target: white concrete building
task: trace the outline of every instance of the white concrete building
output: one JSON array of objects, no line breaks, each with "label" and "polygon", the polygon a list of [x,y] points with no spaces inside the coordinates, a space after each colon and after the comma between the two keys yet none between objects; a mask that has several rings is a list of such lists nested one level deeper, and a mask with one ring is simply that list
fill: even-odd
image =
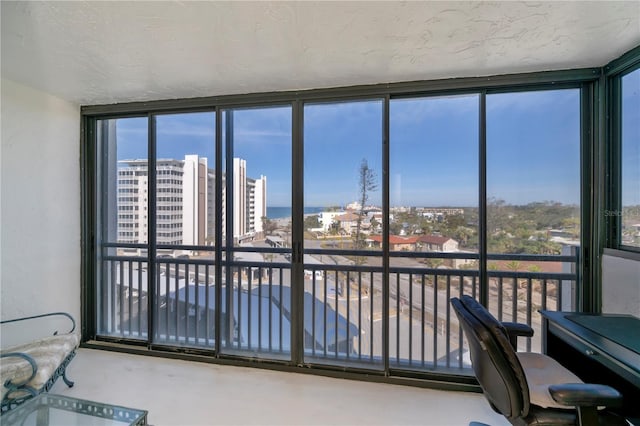
[{"label": "white concrete building", "polygon": [[323,232],[328,232],[331,226],[335,221],[335,217],[345,214],[345,211],[325,211],[320,213],[320,217],[319,220],[321,224]]},{"label": "white concrete building", "polygon": [[266,200],[267,180],[266,176],[261,175],[259,179],[246,178],[248,203],[248,232],[259,233],[263,232],[263,223],[262,218],[266,216]]},{"label": "white concrete building", "polygon": [[[156,164],[157,175],[156,186],[156,215],[157,243],[171,245],[205,245],[213,243],[215,224],[215,170],[208,168],[208,159],[197,155],[186,155],[184,160],[170,159],[157,159]],[[125,243],[146,243],[148,239],[148,160],[144,159],[118,161],[117,206],[117,241]],[[235,158],[234,163],[234,238],[239,240],[262,231],[262,217],[266,215],[266,177],[262,176],[258,179],[246,178],[246,160]],[[223,188],[222,206],[224,206],[226,195]],[[223,209],[223,228],[226,216]]]},{"label": "white concrete building", "polygon": [[[207,158],[200,158],[196,155],[186,155],[184,161],[173,159],[157,159],[156,164],[157,175],[156,186],[156,223],[158,244],[205,244],[207,221],[214,218],[207,216],[207,186],[213,183],[213,179],[208,179]],[[146,243],[148,239],[148,159],[118,161],[118,178],[117,199],[118,221],[117,225],[119,242],[136,243]]]},{"label": "white concrete building", "polygon": [[233,234],[234,240],[238,240],[247,234],[247,196],[246,173],[246,160],[238,158],[233,158],[233,210],[234,214],[233,229]]},{"label": "white concrete building", "polygon": [[[207,220],[214,219],[207,216],[208,211],[207,206],[209,204],[207,187],[212,185],[215,182],[208,182],[208,175],[207,158],[201,158],[197,155],[186,155],[183,165],[182,196],[182,207],[183,211],[182,220],[182,244],[189,245],[204,245],[207,235]],[[214,199],[209,201],[213,203]]]},{"label": "white concrete building", "polygon": [[233,210],[234,214],[233,231],[233,236],[235,241],[241,241],[250,240],[263,229],[262,217],[266,217],[266,207],[267,177],[261,175],[260,179],[255,179],[247,177],[246,166],[246,160],[239,158],[233,158]]}]

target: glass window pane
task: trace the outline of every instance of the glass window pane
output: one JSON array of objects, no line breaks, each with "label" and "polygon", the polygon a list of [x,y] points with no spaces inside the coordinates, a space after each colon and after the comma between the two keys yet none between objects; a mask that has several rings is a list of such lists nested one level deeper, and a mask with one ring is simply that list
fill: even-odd
[{"label": "glass window pane", "polygon": [[[382,361],[382,303],[381,246],[374,236],[381,234],[382,216],[382,100],[352,102],[309,104],[304,106],[304,207],[305,219],[304,262],[304,297],[305,357],[331,363],[364,362],[375,364],[378,369]],[[360,268],[373,268],[363,272]]]},{"label": "glass window pane", "polygon": [[215,112],[199,112],[181,114],[161,115],[155,116],[156,136],[156,232],[157,252],[156,285],[157,303],[154,341],[187,346],[212,347],[214,343],[215,293],[214,255],[215,229]]},{"label": "glass window pane", "polygon": [[123,118],[97,121],[97,172],[98,178],[97,221],[98,225],[97,242],[98,250],[97,269],[98,297],[97,316],[97,333],[101,335],[117,336],[135,339],[147,339],[147,252],[148,228],[146,195],[148,186],[147,162],[148,158],[148,118]]},{"label": "glass window pane", "polygon": [[[478,112],[479,106],[478,95],[395,100],[391,102],[390,195],[391,213],[394,217],[390,221],[390,235],[398,237],[416,236],[416,251],[440,252],[463,251],[478,252],[478,169],[479,159]],[[456,244],[441,242],[435,237],[444,237],[454,240]],[[390,251],[402,251],[402,245],[390,244]],[[440,266],[455,267],[460,266],[455,262],[446,262]]]},{"label": "glass window pane", "polygon": [[147,242],[147,211],[146,194],[148,186],[148,179],[146,166],[148,159],[147,118],[129,118],[125,119],[99,120],[97,124],[97,129],[100,154],[99,171],[101,194],[99,214],[101,215],[102,232],[101,237],[106,242],[137,243],[143,244]]},{"label": "glass window pane", "polygon": [[160,249],[157,254],[168,254],[174,256],[185,254],[199,255],[198,250],[184,250],[176,246],[195,246],[214,245],[215,207],[215,113],[211,112],[163,115],[156,117],[156,237],[158,246],[172,246]]},{"label": "glass window pane", "polygon": [[[366,237],[381,232],[382,189],[382,101],[348,102],[334,104],[308,104],[304,110],[304,153],[305,213],[319,217],[315,228],[309,219],[307,230],[320,238],[306,240],[306,247],[327,249],[334,248],[348,249],[363,248],[374,251],[380,251],[382,246]],[[362,262],[366,259],[351,259]]]},{"label": "glass window pane", "polygon": [[[572,274],[576,268],[576,261],[542,261],[536,255],[569,255],[574,257],[580,245],[581,154],[580,107],[580,89],[566,89],[494,94],[487,95],[487,232],[490,308],[501,320],[522,322],[529,321],[537,330],[541,326],[537,309],[573,310],[575,297],[572,287],[573,279],[544,278],[544,274]],[[536,333],[533,350],[540,350],[540,333]],[[491,258],[496,254],[509,254],[505,257]],[[543,274],[530,279],[526,274]]]},{"label": "glass window pane", "polygon": [[265,235],[281,235],[286,241],[285,245],[290,247],[291,215],[291,173],[292,111],[290,106],[284,107],[258,108],[228,111],[224,114],[233,114],[233,137],[232,141],[233,151],[233,237],[235,246],[257,240],[264,240]]},{"label": "glass window pane", "polygon": [[580,236],[580,93],[578,89],[508,93],[487,95],[487,185],[488,207],[488,252],[497,253],[560,254],[563,247],[578,245]]},{"label": "glass window pane", "polygon": [[621,245],[640,247],[640,68],[622,77],[622,145],[621,166],[622,180],[621,184],[622,210],[622,226]]},{"label": "glass window pane", "polygon": [[[390,250],[394,256],[390,260],[390,359],[393,365],[415,368],[443,366],[470,367],[468,360],[464,363],[464,353],[458,335],[441,333],[439,328],[449,321],[447,294],[477,293],[478,246],[479,152],[479,95],[473,95],[402,99],[392,100],[390,108]],[[460,273],[453,276],[439,276],[437,270],[456,269]],[[411,267],[412,273],[404,272]],[[445,252],[449,257],[439,256]],[[420,252],[425,256],[415,257]]]},{"label": "glass window pane", "polygon": [[226,189],[231,202],[228,217],[232,231],[228,243],[232,245],[233,259],[227,259],[226,281],[223,287],[224,309],[224,322],[229,325],[223,336],[223,351],[230,353],[237,351],[251,351],[252,356],[290,359],[291,277],[291,163],[292,141],[292,108],[288,106],[277,107],[238,109],[223,111],[225,144],[232,161],[227,177],[231,187]]}]

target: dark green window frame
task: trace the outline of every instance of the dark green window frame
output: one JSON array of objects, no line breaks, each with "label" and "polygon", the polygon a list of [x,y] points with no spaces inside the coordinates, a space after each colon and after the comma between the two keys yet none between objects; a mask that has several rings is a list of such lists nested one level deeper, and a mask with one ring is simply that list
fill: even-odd
[{"label": "dark green window frame", "polygon": [[[595,189],[609,183],[605,178],[612,166],[603,164],[603,157],[612,162],[614,150],[604,150],[605,133],[611,132],[603,106],[609,86],[607,79],[616,78],[605,76],[606,68],[585,69],[475,78],[384,84],[343,88],[211,97],[203,98],[89,106],[82,106],[82,134],[81,153],[82,169],[82,306],[83,342],[96,338],[95,307],[95,244],[94,231],[97,227],[94,201],[96,186],[95,124],[98,119],[149,116],[160,113],[173,113],[243,107],[264,106],[286,103],[293,106],[294,139],[300,131],[301,122],[300,111],[304,103],[344,100],[358,100],[382,97],[388,100],[395,97],[450,95],[461,93],[480,93],[483,97],[488,93],[512,91],[539,90],[572,87],[581,89],[582,147],[582,259],[581,271],[583,288],[581,311],[598,311],[599,266],[604,234],[610,244],[611,224],[606,222],[602,233],[602,206],[613,206],[613,199],[602,200]],[[640,66],[640,47],[634,50],[636,59],[632,66]],[[354,371],[336,373],[341,377],[352,376]],[[186,352],[180,356],[189,359],[193,356]],[[147,353],[153,352],[152,345],[143,350]],[[486,267],[480,271],[486,281]],[[297,152],[294,143],[294,157],[302,154]],[[288,367],[296,371],[302,370],[292,365]],[[239,363],[235,360],[225,360],[229,363]],[[394,381],[383,377],[379,381]],[[177,352],[161,352],[166,355]],[[356,375],[358,379],[367,375]],[[297,193],[294,188],[294,202]],[[125,342],[135,346],[135,342]],[[134,348],[125,350],[135,352]],[[388,248],[383,252],[388,255]]]},{"label": "dark green window frame", "polygon": [[[640,253],[640,247],[631,246],[623,244],[621,236],[622,230],[622,219],[620,214],[615,214],[622,211],[622,169],[622,77],[640,69],[640,45],[604,67],[604,77],[606,88],[606,133],[603,139],[604,145],[603,149],[605,162],[603,165],[606,177],[604,190],[607,194],[603,211],[603,219],[605,231],[605,240],[604,247],[622,251]],[[616,189],[611,191],[611,187]]]}]

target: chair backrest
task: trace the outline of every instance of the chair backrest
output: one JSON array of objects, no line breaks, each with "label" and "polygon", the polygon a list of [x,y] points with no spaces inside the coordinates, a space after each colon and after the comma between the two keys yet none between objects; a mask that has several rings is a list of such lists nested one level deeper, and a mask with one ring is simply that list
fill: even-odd
[{"label": "chair backrest", "polygon": [[470,296],[465,295],[460,298],[452,298],[451,303],[458,318],[469,345],[472,367],[485,396],[494,409],[509,419],[525,417],[529,414],[529,394],[525,374],[513,348],[510,343],[505,328],[483,306]]}]

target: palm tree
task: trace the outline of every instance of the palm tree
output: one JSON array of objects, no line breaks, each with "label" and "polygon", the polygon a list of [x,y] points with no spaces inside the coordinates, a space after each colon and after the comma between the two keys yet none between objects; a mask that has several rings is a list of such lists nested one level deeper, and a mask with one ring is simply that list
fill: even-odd
[{"label": "palm tree", "polygon": [[538,265],[536,264],[532,264],[526,269],[530,272],[536,273],[541,272],[542,272],[542,268]]},{"label": "palm tree", "polygon": [[[505,267],[515,272],[518,272],[522,266],[520,262],[516,260],[514,260],[505,264]],[[521,283],[517,278],[514,278],[514,282],[519,288]]]},{"label": "palm tree", "polygon": [[518,261],[516,259],[505,264],[505,268],[506,266],[508,269],[513,271],[516,272],[521,268],[521,263]]},{"label": "palm tree", "polygon": [[[542,268],[539,265],[535,264],[531,264],[527,269],[529,272],[536,273],[542,272]],[[532,283],[532,287],[534,291],[539,292],[541,287],[541,283],[539,279],[535,279]]]}]

